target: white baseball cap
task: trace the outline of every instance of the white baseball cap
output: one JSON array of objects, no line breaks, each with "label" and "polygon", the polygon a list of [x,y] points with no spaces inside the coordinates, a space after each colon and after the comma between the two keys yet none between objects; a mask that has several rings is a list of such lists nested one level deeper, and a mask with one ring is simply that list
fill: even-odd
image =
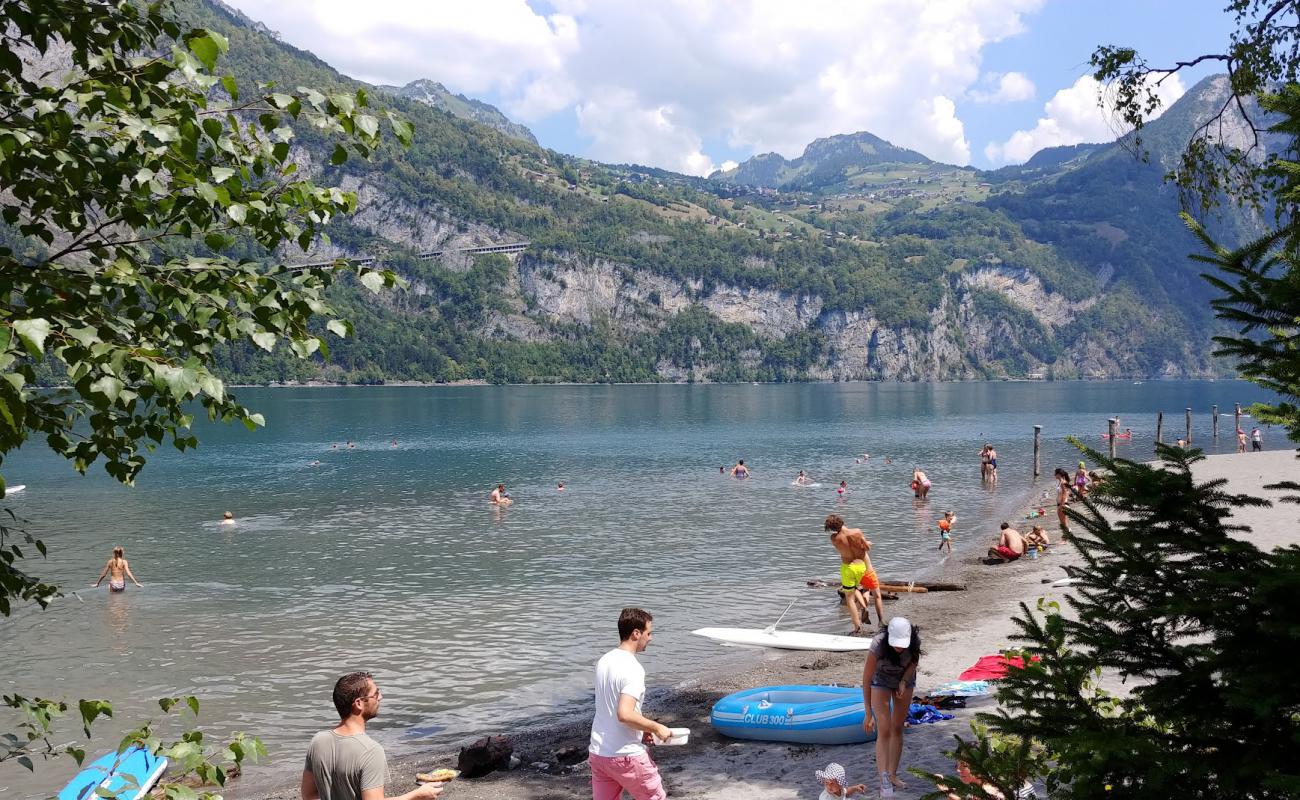
[{"label": "white baseball cap", "polygon": [[895,647],[907,647],[911,644],[912,634],[912,624],[905,618],[896,616],[891,619],[888,626],[888,645]]}]

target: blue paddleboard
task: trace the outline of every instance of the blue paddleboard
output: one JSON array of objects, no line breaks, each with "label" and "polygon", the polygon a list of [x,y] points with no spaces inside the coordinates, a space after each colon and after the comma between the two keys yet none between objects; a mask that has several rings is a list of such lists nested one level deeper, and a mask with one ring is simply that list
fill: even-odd
[{"label": "blue paddleboard", "polygon": [[91,800],[96,797],[95,790],[102,786],[117,800],[137,800],[146,796],[168,765],[168,761],[165,757],[153,755],[143,748],[134,745],[121,753],[113,752],[103,755],[86,767],[72,779],[58,795],[58,800]]}]

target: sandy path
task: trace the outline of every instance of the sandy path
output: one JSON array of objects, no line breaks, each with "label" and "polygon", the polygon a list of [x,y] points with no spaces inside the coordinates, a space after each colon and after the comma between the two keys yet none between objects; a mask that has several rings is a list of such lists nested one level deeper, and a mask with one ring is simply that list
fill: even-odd
[{"label": "sandy path", "polygon": [[[801,683],[840,683],[861,685],[861,656],[803,653],[765,660],[739,673],[707,676],[695,684],[652,692],[645,705],[646,714],[668,725],[692,728],[690,745],[654,750],[671,797],[695,800],[736,800],[756,798],[815,800],[820,790],[812,772],[833,760],[845,765],[850,781],[872,784],[875,745],[813,746],[740,742],[719,737],[708,724],[709,708],[725,693],[756,686]],[[1077,555],[1066,544],[1039,558],[989,568],[968,555],[952,560],[935,580],[965,582],[969,590],[912,596],[891,604],[888,613],[906,615],[922,628],[924,649],[917,690],[953,679],[979,657],[1007,646],[1015,628],[1011,620],[1022,600],[1032,606],[1038,597],[1060,598],[1066,590],[1049,588],[1043,581],[1063,576],[1061,566],[1077,563]],[[560,728],[521,733],[484,729],[484,733],[512,733],[521,768],[454,783],[442,795],[449,800],[576,800],[590,798],[589,773],[583,764],[567,768],[556,763],[555,752],[569,746],[585,749],[590,720],[582,719]],[[1300,464],[1291,450],[1210,457],[1195,469],[1198,479],[1228,478],[1230,490],[1277,499],[1281,493],[1261,490],[1262,484],[1285,479],[1300,480]],[[982,706],[974,702],[951,721],[908,729],[902,767],[950,771],[952,764],[942,753],[953,746],[953,734],[969,735],[968,719]],[[1247,536],[1263,548],[1300,543],[1300,506],[1276,503],[1271,509],[1244,509],[1236,520],[1255,529]],[[390,763],[389,794],[406,792],[416,771],[455,765],[455,753],[432,753]],[[229,797],[296,798],[296,784],[276,791],[241,795],[236,788]],[[900,800],[916,799],[928,790],[917,778],[908,776],[909,788],[894,795]],[[959,526],[954,536],[992,541],[995,531],[969,531]],[[827,588],[827,602],[833,602],[833,593]]]}]

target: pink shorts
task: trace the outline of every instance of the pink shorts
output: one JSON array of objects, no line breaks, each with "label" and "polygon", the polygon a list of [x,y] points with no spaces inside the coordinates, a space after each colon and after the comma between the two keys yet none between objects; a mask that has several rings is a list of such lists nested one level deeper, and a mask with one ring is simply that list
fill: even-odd
[{"label": "pink shorts", "polygon": [[647,752],[629,756],[607,757],[592,754],[588,755],[592,774],[592,786],[593,800],[619,800],[624,790],[635,800],[666,800],[666,795],[657,767]]}]

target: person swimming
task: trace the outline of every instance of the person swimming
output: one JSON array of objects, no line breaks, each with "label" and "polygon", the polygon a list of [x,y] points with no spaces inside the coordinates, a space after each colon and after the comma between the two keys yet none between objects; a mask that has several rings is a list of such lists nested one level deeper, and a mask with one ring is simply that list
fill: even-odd
[{"label": "person swimming", "polygon": [[225,511],[223,514],[223,518],[220,524],[227,525],[231,525],[235,524],[235,520],[231,511]]},{"label": "person swimming", "polygon": [[731,474],[734,478],[743,479],[750,477],[750,472],[743,459],[739,459],[736,465],[731,469]]},{"label": "person swimming", "polygon": [[565,485],[562,481],[557,484],[557,491],[561,491],[561,492],[565,490]]},{"label": "person swimming", "polygon": [[811,480],[806,475],[804,470],[800,470],[797,477],[793,482],[793,485],[800,486],[807,486],[811,484]]},{"label": "person swimming", "polygon": [[846,481],[842,480],[839,485],[837,489],[837,494],[841,496],[845,494],[849,491],[847,485]]}]

